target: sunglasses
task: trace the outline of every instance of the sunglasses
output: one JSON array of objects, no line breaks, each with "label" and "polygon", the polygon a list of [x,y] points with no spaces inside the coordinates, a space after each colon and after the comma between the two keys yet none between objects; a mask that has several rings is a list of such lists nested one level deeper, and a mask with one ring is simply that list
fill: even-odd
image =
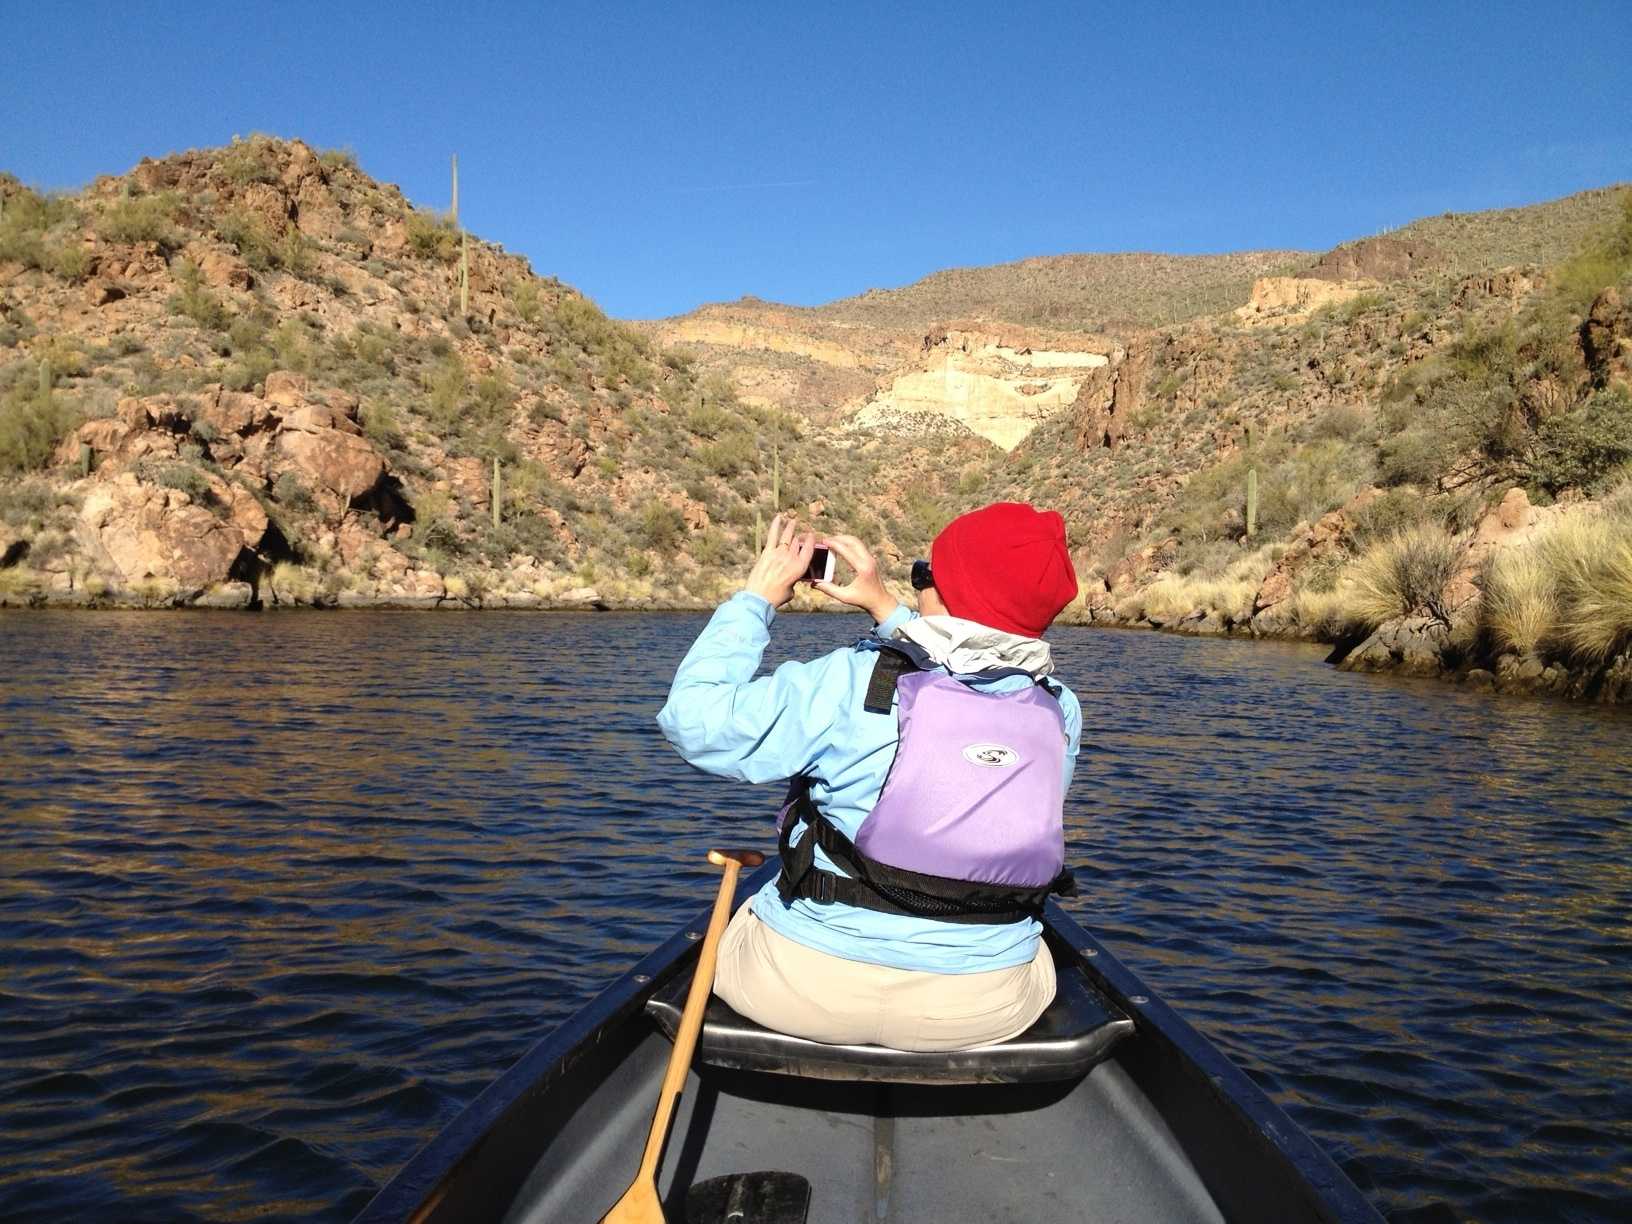
[{"label": "sunglasses", "polygon": [[919,559],[912,563],[910,574],[910,583],[914,590],[922,591],[934,586],[934,581],[929,561]]}]

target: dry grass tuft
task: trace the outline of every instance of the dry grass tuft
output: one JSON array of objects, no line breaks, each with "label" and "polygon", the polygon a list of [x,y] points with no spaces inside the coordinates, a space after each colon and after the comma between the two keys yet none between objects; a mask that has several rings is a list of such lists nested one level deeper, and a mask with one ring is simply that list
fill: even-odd
[{"label": "dry grass tuft", "polygon": [[1537,541],[1533,549],[1559,604],[1557,634],[1562,643],[1578,658],[1593,663],[1607,658],[1632,635],[1632,520],[1619,514],[1580,512],[1567,516]]},{"label": "dry grass tuft", "polygon": [[1500,644],[1522,654],[1533,653],[1554,630],[1558,620],[1559,610],[1552,574],[1535,547],[1506,550],[1494,556],[1484,577],[1482,606],[1485,622]]},{"label": "dry grass tuft", "polygon": [[1371,549],[1352,566],[1348,574],[1354,581],[1346,602],[1355,619],[1374,627],[1398,617],[1426,614],[1449,626],[1452,620],[1444,599],[1445,590],[1462,566],[1466,547],[1438,525],[1423,525],[1398,534]]}]

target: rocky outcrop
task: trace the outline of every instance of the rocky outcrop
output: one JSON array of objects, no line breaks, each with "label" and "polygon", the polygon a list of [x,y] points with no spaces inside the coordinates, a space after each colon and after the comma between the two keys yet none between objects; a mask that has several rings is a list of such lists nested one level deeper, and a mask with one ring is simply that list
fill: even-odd
[{"label": "rocky outcrop", "polygon": [[1125,352],[1109,339],[1082,334],[956,325],[935,329],[923,338],[919,359],[909,368],[892,376],[854,417],[855,428],[888,428],[905,417],[940,417],[957,424],[1007,450],[1012,450],[1044,419],[1075,403],[1083,386],[1094,371],[1122,361]]},{"label": "rocky outcrop", "polygon": [[1632,389],[1632,310],[1625,306],[1617,289],[1610,287],[1601,292],[1594,301],[1580,329],[1581,349],[1589,370],[1595,381],[1601,384],[1618,381]]},{"label": "rocky outcrop", "polygon": [[1360,280],[1391,281],[1404,279],[1424,269],[1440,266],[1446,262],[1445,253],[1433,244],[1420,239],[1405,240],[1388,237],[1374,237],[1340,245],[1322,256],[1304,275],[1310,278],[1336,282]]},{"label": "rocky outcrop", "polygon": [[1261,277],[1253,283],[1249,303],[1234,311],[1235,318],[1248,325],[1281,324],[1301,321],[1320,308],[1340,305],[1379,288],[1378,282],[1372,280],[1336,281],[1309,276],[1299,277]]},{"label": "rocky outcrop", "polygon": [[1148,338],[1142,338],[1129,345],[1124,360],[1094,369],[1082,383],[1072,408],[1076,421],[1076,446],[1082,450],[1101,448],[1115,449],[1127,427],[1128,421],[1141,404],[1153,359],[1153,347]]},{"label": "rocky outcrop", "polygon": [[90,490],[82,505],[76,532],[84,554],[116,588],[133,589],[149,583],[163,584],[180,597],[202,593],[207,586],[225,580],[241,553],[258,545],[267,523],[265,515],[240,512],[228,518],[216,510],[226,489],[218,482],[213,483],[205,499],[196,499],[185,491],[145,484],[131,471]]}]

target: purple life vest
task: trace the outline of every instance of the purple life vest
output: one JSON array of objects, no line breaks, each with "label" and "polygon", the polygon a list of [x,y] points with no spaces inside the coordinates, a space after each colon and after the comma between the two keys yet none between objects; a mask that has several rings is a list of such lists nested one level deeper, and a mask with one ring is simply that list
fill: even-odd
[{"label": "purple life vest", "polygon": [[[781,894],[786,902],[798,897],[961,922],[995,923],[1019,920],[1039,912],[1049,892],[1074,892],[1071,874],[1064,869],[1063,770],[1067,736],[1057,698],[1040,682],[1020,691],[994,692],[974,688],[939,670],[912,670],[933,665],[916,645],[891,642],[880,650],[865,709],[889,717],[892,691],[898,699],[899,744],[879,799],[852,841],[819,811],[809,795],[808,780],[797,779],[783,814]],[[814,849],[819,846],[846,874],[841,876],[814,866]],[[796,817],[809,829],[796,846],[790,840]]]}]

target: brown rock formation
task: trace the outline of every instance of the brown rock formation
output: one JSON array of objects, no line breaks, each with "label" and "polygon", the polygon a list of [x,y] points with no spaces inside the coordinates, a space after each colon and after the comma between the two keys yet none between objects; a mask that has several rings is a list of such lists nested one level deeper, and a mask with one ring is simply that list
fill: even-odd
[{"label": "brown rock formation", "polygon": [[1072,407],[1076,422],[1076,445],[1083,450],[1099,448],[1115,449],[1126,428],[1129,418],[1141,404],[1153,357],[1153,346],[1147,337],[1130,344],[1123,361],[1094,370],[1084,382]]},{"label": "brown rock formation", "polygon": [[1445,253],[1428,241],[1375,237],[1341,245],[1328,252],[1304,275],[1310,278],[1331,281],[1349,281],[1362,279],[1388,281],[1404,279],[1420,270],[1440,265],[1446,261]]}]

